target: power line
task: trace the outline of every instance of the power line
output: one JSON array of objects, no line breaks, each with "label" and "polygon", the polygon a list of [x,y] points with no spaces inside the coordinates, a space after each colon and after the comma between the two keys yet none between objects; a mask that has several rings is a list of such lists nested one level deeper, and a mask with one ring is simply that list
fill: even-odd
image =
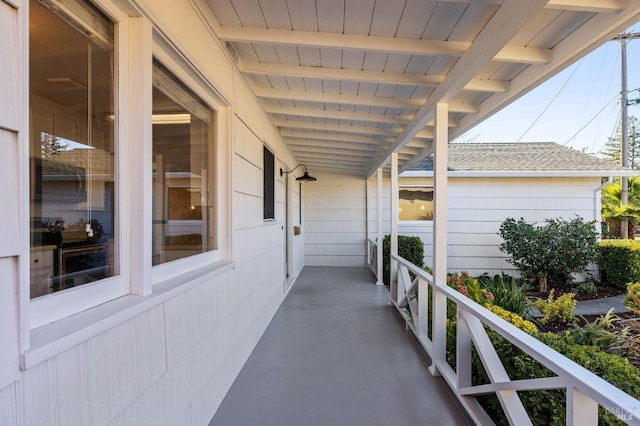
[{"label": "power line", "polygon": [[582,58],[569,76],[555,95],[541,112],[538,116],[533,122],[525,131],[516,142],[520,142],[528,132],[539,120],[543,116],[546,111],[560,94],[566,86],[573,76],[582,63],[585,58]]},{"label": "power line", "polygon": [[618,95],[616,94],[611,100],[604,105],[602,109],[601,109],[588,121],[574,134],[562,145],[565,146],[573,139],[583,130],[609,106],[612,102],[617,100],[618,99]]}]

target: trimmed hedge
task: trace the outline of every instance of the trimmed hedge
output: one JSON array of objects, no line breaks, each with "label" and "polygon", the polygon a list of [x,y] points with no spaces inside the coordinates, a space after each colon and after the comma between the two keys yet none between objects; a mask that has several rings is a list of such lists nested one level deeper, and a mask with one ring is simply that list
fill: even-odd
[{"label": "trimmed hedge", "polygon": [[640,242],[624,239],[626,240],[605,240],[599,243],[598,248],[598,263],[601,269],[601,281],[606,284],[613,285],[618,287],[625,288],[627,283],[640,281]]},{"label": "trimmed hedge", "polygon": [[[613,354],[606,353],[593,346],[584,346],[572,342],[564,336],[550,333],[536,333],[534,337],[635,398],[640,398],[640,371],[625,359]],[[521,392],[518,393],[534,425],[564,425],[566,420],[566,391],[562,390],[545,390]],[[487,332],[509,376],[512,380],[548,377],[555,376],[552,372],[492,330]],[[477,397],[479,401],[497,425],[509,425],[495,394],[488,394]],[[473,356],[474,378],[473,385],[489,383],[488,377],[475,350]],[[613,414],[600,407],[598,425],[623,425],[624,423]]]},{"label": "trimmed hedge", "polygon": [[[424,265],[424,245],[419,237],[415,236],[408,236],[398,235],[398,255],[402,257],[422,269]],[[383,283],[390,286],[390,235],[385,235],[383,242]]]},{"label": "trimmed hedge", "polygon": [[[487,308],[531,335],[543,343],[635,398],[640,400],[640,370],[630,363],[628,359],[614,353],[608,353],[598,347],[579,344],[575,333],[567,332],[560,334],[538,332],[535,326],[517,315],[493,306]],[[487,333],[507,373],[512,381],[556,376],[551,371],[524,351],[518,348],[495,331],[488,328]],[[554,425],[564,425],[566,421],[566,389],[549,389],[547,390],[522,391],[518,394],[533,424],[541,426]],[[477,400],[497,425],[509,425],[508,420],[495,393],[476,396]],[[456,368],[455,352],[456,326],[455,308],[447,311],[447,361],[452,368]],[[626,424],[614,414],[624,414],[623,407],[598,407],[598,425],[622,425]],[[472,384],[476,386],[491,383],[476,349],[472,354]],[[605,408],[612,409],[614,413],[609,412]]]}]

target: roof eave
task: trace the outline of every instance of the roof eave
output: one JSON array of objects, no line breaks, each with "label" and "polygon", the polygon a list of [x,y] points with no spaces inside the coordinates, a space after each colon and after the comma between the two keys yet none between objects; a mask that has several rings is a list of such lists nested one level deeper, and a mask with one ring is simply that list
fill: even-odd
[{"label": "roof eave", "polygon": [[[491,177],[507,177],[530,178],[575,177],[634,177],[640,175],[640,171],[634,170],[576,170],[572,171],[560,170],[545,170],[541,171],[448,171],[448,177],[470,177],[474,178]],[[433,177],[433,171],[404,171],[399,177]]]}]

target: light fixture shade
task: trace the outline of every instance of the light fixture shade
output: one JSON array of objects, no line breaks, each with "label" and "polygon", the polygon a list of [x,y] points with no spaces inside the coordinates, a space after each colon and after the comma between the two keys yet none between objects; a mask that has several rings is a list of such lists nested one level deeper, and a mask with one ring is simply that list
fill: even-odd
[{"label": "light fixture shade", "polygon": [[281,168],[280,169],[280,176],[282,176],[285,174],[291,173],[297,168],[302,166],[305,170],[303,175],[299,177],[296,178],[296,181],[304,182],[308,182],[317,181],[317,178],[310,176],[308,173],[306,165],[302,164],[298,164],[292,169],[288,171],[286,171]]},{"label": "light fixture shade", "polygon": [[308,182],[313,181],[317,181],[317,178],[310,176],[306,170],[303,175],[299,177],[296,178],[296,181],[303,181]]}]

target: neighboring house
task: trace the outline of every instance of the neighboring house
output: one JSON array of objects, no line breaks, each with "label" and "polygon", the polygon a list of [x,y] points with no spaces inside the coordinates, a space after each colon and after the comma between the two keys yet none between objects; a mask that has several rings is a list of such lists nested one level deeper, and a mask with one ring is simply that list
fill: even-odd
[{"label": "neighboring house", "polygon": [[[604,178],[622,176],[637,176],[638,172],[625,169],[608,161],[550,142],[540,143],[455,143],[449,145],[448,160],[448,271],[466,270],[473,274],[518,273],[506,259],[507,255],[498,249],[502,240],[498,233],[500,225],[506,218],[523,219],[541,225],[545,219],[560,218],[570,220],[577,217],[600,224],[601,216],[600,189]],[[431,265],[433,250],[433,158],[429,156],[399,176],[399,234],[419,236],[425,244],[425,265]],[[387,185],[384,195],[389,196]],[[370,197],[375,201],[375,192]]]},{"label": "neighboring house", "polygon": [[[591,1],[485,1],[309,0],[302,1],[184,0],[0,0],[0,339],[0,425],[200,425],[208,423],[305,265],[365,267],[369,219],[376,215],[368,189],[373,175],[395,176],[431,152],[442,152],[454,138],[604,43],[640,18],[640,0],[610,1],[603,6]],[[523,205],[532,195],[547,193],[549,204],[565,204],[566,188],[583,178],[584,170],[551,177],[540,171],[516,178],[499,203],[492,190],[482,197],[475,184],[497,180],[501,172],[478,172],[451,178],[450,241],[466,258],[451,267],[480,268],[484,247],[469,244],[490,234],[503,214],[494,210],[483,226],[467,222],[470,198],[481,207]],[[593,211],[600,172],[593,172],[580,197],[581,211]],[[319,181],[301,185],[295,180],[307,169]],[[421,187],[430,181],[427,176],[406,178]],[[446,267],[434,268],[437,280]],[[447,158],[436,155],[436,166]]]}]

